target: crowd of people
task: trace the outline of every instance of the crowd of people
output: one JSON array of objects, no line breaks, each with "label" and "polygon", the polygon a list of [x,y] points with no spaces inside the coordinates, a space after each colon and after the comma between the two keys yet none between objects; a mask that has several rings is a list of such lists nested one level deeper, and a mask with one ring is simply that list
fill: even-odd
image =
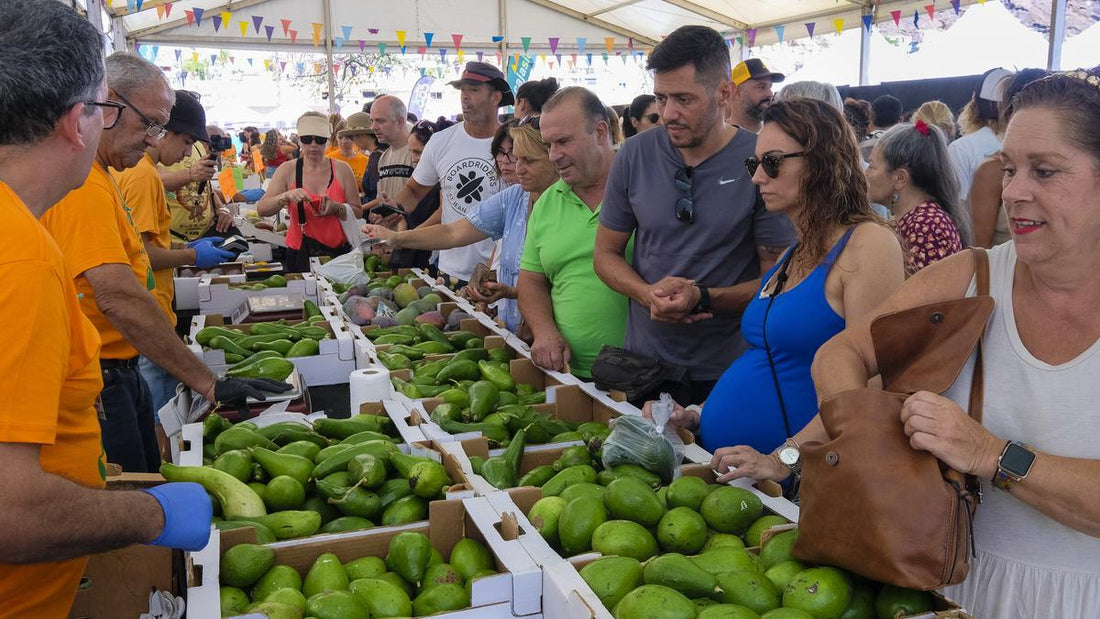
[{"label": "crowd of people", "polygon": [[[214,266],[235,256],[218,245],[234,220],[211,183],[221,158],[240,160],[268,179],[261,195],[247,195],[260,215],[287,219],[287,270],[308,270],[309,257],[351,252],[346,232],[358,226],[394,266],[423,266],[497,315],[506,328],[528,341],[536,365],[600,382],[599,360],[611,348],[664,367],[664,381],[635,400],[650,415],[652,395],[668,391],[677,402],[671,423],[695,432],[721,478],[796,479],[799,444],[826,439],[818,404],[833,394],[872,383],[878,373],[869,324],[879,314],[975,294],[975,260],[966,246],[988,247],[995,309],[984,340],[985,418],[979,423],[966,416],[970,371],[942,394],[920,392],[907,399],[900,419],[914,449],[927,451],[958,471],[995,481],[974,523],[976,556],[969,579],[947,593],[978,616],[1094,616],[1100,606],[1100,497],[1096,371],[1100,370],[1100,286],[1090,267],[1100,258],[1100,70],[987,72],[957,121],[948,106],[932,99],[907,114],[896,97],[845,101],[831,84],[786,81],[757,57],[732,65],[723,36],[704,26],[685,26],[669,33],[647,58],[654,89],[616,110],[583,86],[560,86],[554,78],[524,83],[514,93],[499,68],[471,61],[454,82],[463,107],[459,122],[410,119],[404,101],[386,94],[347,119],[306,111],[289,138],[247,127],[237,154],[222,129],[208,125],[199,96],[171,88],[160,69],[133,53],[103,54],[99,34],[72,9],[53,0],[7,0],[0,9],[0,206],[5,215],[0,266],[4,339],[0,452],[7,464],[0,476],[0,599],[15,616],[65,616],[88,554],[138,542],[195,550],[207,543],[211,500],[197,484],[169,483],[144,491],[103,491],[106,461],[130,471],[157,471],[165,445],[154,413],[183,385],[212,402],[230,404],[288,388],[271,380],[218,378],[186,348],[174,329],[172,270],[182,265]],[[1003,462],[1010,449],[1031,456],[1022,474]],[[470,281],[487,268],[496,276]]]}]

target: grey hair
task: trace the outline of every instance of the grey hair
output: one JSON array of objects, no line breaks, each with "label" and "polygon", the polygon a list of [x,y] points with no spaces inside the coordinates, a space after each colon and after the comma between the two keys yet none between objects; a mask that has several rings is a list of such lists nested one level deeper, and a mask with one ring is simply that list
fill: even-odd
[{"label": "grey hair", "polygon": [[611,140],[611,124],[604,105],[596,94],[586,88],[579,86],[570,86],[557,91],[543,106],[543,115],[569,100],[577,99],[586,120],[586,131],[591,134],[595,132],[596,126],[600,121],[609,125],[608,133]]},{"label": "grey hair", "polygon": [[[70,6],[56,0],[2,0],[0,4],[0,130],[0,145],[26,145],[38,143],[50,135],[58,121],[77,103],[95,100],[104,76],[102,35]],[[87,113],[96,111],[95,106],[88,106]]]},{"label": "grey hair", "polygon": [[390,104],[391,119],[395,121],[402,120],[406,120],[408,112],[406,104],[400,98],[393,95],[383,95],[374,101],[375,106],[378,102],[378,101],[383,99]]},{"label": "grey hair", "polygon": [[106,58],[106,73],[108,85],[111,90],[124,96],[130,96],[139,91],[147,89],[156,84],[162,85],[164,89],[171,91],[171,88],[161,69],[147,60],[135,54],[127,52],[115,52]]},{"label": "grey hair", "polygon": [[899,123],[884,132],[876,144],[890,171],[904,168],[909,171],[911,181],[914,186],[930,195],[935,202],[951,217],[955,224],[964,247],[970,245],[973,240],[970,216],[961,199],[958,180],[949,161],[946,136],[938,126],[928,124],[929,136],[916,130],[914,123]]},{"label": "grey hair", "polygon": [[843,101],[836,87],[828,83],[807,80],[787,84],[776,96],[777,101],[787,101],[797,97],[819,100],[829,104],[843,114],[844,110]]}]

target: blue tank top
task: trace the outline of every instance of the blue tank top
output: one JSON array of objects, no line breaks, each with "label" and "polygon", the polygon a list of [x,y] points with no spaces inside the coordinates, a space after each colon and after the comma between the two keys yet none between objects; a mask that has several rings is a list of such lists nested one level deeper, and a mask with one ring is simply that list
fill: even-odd
[{"label": "blue tank top", "polygon": [[[761,298],[759,292],[749,304],[742,317],[741,331],[749,347],[724,373],[706,401],[700,429],[703,446],[710,452],[722,447],[747,444],[762,453],[770,453],[788,438],[764,343],[764,320],[767,313],[767,336],[792,435],[802,429],[818,412],[816,393],[811,376],[811,364],[818,348],[845,328],[845,320],[830,307],[825,296],[825,281],[830,270],[855,228],[851,227],[830,251],[823,262],[793,288],[779,293],[768,312],[769,298]],[[763,277],[760,291],[781,265],[781,261]]]}]

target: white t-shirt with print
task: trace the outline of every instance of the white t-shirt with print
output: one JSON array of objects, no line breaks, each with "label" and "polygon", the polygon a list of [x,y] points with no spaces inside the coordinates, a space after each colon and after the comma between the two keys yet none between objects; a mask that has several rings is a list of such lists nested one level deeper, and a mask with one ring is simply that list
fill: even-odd
[{"label": "white t-shirt with print", "polygon": [[[475,209],[481,201],[497,193],[502,187],[490,150],[492,138],[478,139],[471,137],[465,130],[463,122],[432,135],[426,145],[420,161],[411,178],[421,185],[431,187],[437,183],[441,185],[442,224],[446,224],[466,218],[466,213]],[[441,271],[457,279],[468,281],[477,263],[488,261],[495,245],[491,238],[467,246],[439,251],[439,267]]]}]

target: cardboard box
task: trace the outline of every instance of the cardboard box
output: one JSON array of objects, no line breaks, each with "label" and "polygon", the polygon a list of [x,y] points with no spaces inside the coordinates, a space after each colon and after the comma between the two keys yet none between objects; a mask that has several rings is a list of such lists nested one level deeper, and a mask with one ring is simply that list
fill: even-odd
[{"label": "cardboard box", "polygon": [[253,222],[244,217],[236,217],[235,222],[242,235],[249,239],[253,239],[273,246],[287,248],[285,232],[275,232],[256,228]]},{"label": "cardboard box", "polygon": [[[80,586],[69,614],[70,619],[107,619],[117,617],[135,617],[150,611],[149,597],[152,589],[178,594],[182,594],[183,586],[176,579],[175,561],[182,561],[182,555],[168,548],[142,545],[132,545],[127,547],[91,555],[82,575]],[[131,490],[149,487],[165,481],[157,474],[126,474],[107,478],[107,489],[112,490]]]},{"label": "cardboard box", "polygon": [[[327,322],[319,322],[315,325],[331,332],[334,338],[321,340],[319,344],[319,354],[307,357],[294,357],[289,359],[299,371],[308,387],[348,383],[349,375],[357,368],[355,348],[352,335],[348,332],[346,324],[336,315],[334,308],[325,307],[320,309]],[[198,331],[209,326],[218,326],[248,334],[252,331],[253,324],[226,324],[225,317],[219,314],[196,315],[192,320],[189,339],[194,342]],[[210,368],[227,365],[223,351],[218,349],[203,350],[197,343],[192,343],[187,346]]]},{"label": "cardboard box", "polygon": [[[485,618],[541,617],[543,572],[532,560],[518,540],[518,532],[512,523],[515,515],[502,516],[483,498],[431,502],[428,521],[399,527],[379,527],[371,530],[322,536],[305,540],[289,540],[269,545],[276,552],[276,564],[292,566],[304,577],[318,556],[324,553],[335,553],[343,563],[365,556],[385,557],[391,540],[401,532],[413,531],[425,534],[444,557],[448,557],[455,544],[464,537],[476,540],[486,545],[493,557],[499,574],[478,579],[472,584],[470,608],[434,616],[449,619]],[[220,535],[215,531],[213,536],[220,539],[202,551],[192,555],[187,567],[189,617],[218,617],[218,574],[220,553],[243,541],[229,535],[233,531]]]},{"label": "cardboard box", "polygon": [[[176,310],[194,310],[199,308],[199,302],[198,287],[203,275],[207,275],[207,270],[198,269],[199,273],[191,276],[180,276],[180,271],[186,268],[196,271],[196,267],[177,267],[173,270],[175,305]],[[221,263],[217,268],[224,270],[222,276],[234,283],[244,283],[246,279],[241,263]]]},{"label": "cardboard box", "polygon": [[279,295],[297,295],[306,300],[317,301],[317,284],[315,276],[308,273],[289,273],[284,275],[287,280],[287,286],[283,288],[266,288],[262,290],[244,290],[230,287],[231,279],[224,277],[203,277],[198,286],[198,307],[201,313],[206,314],[213,313],[232,314],[247,304],[247,300],[252,297]]}]

